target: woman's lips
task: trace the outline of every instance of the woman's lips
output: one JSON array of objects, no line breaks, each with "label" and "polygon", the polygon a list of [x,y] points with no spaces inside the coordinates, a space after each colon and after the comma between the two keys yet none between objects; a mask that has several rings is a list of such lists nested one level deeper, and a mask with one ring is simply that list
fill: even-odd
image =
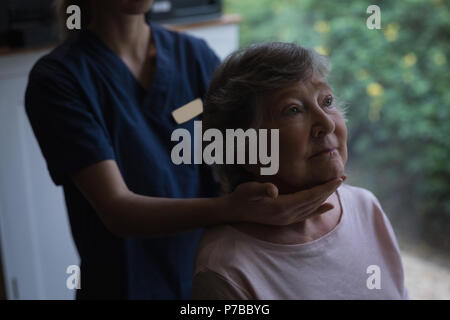
[{"label": "woman's lips", "polygon": [[318,153],[317,153],[310,157],[310,159],[313,158],[323,156],[327,156],[336,151],[336,148],[329,148],[331,149],[326,149]]}]

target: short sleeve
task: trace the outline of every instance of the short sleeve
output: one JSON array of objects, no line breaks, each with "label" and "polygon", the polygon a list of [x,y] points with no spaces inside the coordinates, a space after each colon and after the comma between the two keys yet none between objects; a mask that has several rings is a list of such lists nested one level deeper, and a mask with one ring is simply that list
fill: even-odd
[{"label": "short sleeve", "polygon": [[248,300],[249,298],[242,288],[241,289],[215,272],[208,270],[199,272],[195,275],[193,281],[192,298],[196,300]]},{"label": "short sleeve", "polygon": [[74,76],[55,61],[49,61],[39,60],[31,72],[25,96],[25,107],[27,115],[44,157],[52,180],[57,185],[61,185],[69,175],[83,168],[100,161],[108,159],[114,159],[114,153],[105,127],[101,125],[98,115],[96,116],[89,104],[87,98],[83,96],[81,87]]}]

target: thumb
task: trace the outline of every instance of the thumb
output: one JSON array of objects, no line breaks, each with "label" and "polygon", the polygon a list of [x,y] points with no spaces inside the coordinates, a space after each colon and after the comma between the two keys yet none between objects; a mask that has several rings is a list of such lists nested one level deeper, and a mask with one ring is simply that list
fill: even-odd
[{"label": "thumb", "polygon": [[270,183],[255,183],[251,189],[249,193],[249,197],[250,196],[252,200],[258,200],[269,197],[270,198],[276,198],[278,195],[278,189],[274,184]]},{"label": "thumb", "polygon": [[278,196],[278,190],[276,186],[271,183],[249,182],[242,184],[238,186],[236,190],[238,194],[247,199],[254,200],[259,200],[266,197],[275,198]]}]

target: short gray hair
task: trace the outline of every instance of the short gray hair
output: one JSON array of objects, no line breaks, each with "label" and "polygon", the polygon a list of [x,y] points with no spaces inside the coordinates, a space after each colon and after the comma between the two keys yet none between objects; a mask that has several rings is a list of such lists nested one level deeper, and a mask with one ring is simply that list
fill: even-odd
[{"label": "short gray hair", "polygon": [[[204,103],[203,124],[204,130],[215,128],[219,130],[224,134],[226,129],[234,129],[241,128],[245,130],[251,128],[258,129],[261,124],[263,113],[261,109],[265,96],[275,90],[283,88],[300,81],[304,81],[315,75],[326,78],[330,71],[330,65],[328,59],[311,49],[302,47],[293,43],[271,42],[255,44],[230,54],[214,73]],[[216,177],[221,184],[223,193],[231,193],[238,184],[253,180],[253,176],[238,165],[215,164],[213,168]],[[345,110],[341,109],[343,115]]]}]

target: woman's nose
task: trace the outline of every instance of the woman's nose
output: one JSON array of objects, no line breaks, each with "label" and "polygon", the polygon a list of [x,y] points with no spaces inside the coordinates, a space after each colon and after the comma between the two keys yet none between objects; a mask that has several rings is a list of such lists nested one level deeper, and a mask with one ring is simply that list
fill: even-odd
[{"label": "woman's nose", "polygon": [[335,123],[331,116],[324,112],[322,108],[318,108],[317,107],[312,118],[313,124],[312,129],[312,133],[313,137],[322,137],[335,131]]}]

